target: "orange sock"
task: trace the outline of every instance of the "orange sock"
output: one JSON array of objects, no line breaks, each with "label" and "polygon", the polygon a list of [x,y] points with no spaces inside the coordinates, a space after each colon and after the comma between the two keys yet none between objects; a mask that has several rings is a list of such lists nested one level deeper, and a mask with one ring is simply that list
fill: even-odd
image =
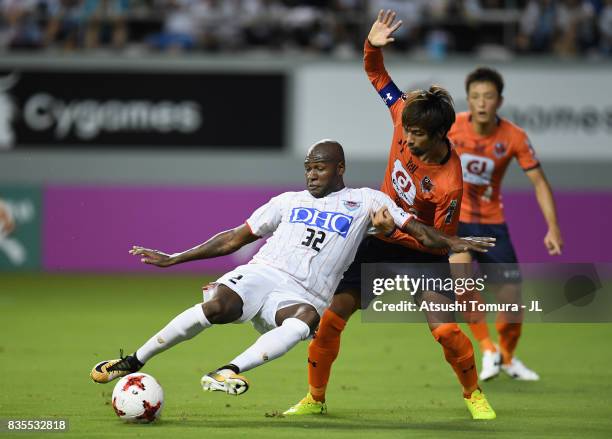
[{"label": "orange sock", "polygon": [[502,359],[502,364],[509,364],[511,361],[519,339],[521,334],[522,327],[522,323],[508,323],[498,318],[496,325],[497,330],[499,334],[499,342]]},{"label": "orange sock", "polygon": [[[463,314],[466,320],[474,337],[478,342],[481,351],[491,351],[495,352],[497,350],[491,339],[486,321],[486,313],[478,311],[467,311]],[[484,303],[481,294],[477,291],[471,291],[465,294],[465,301],[476,301],[479,303]]]},{"label": "orange sock", "polygon": [[490,338],[488,327],[486,321],[481,321],[469,323],[470,329],[475,338],[478,342],[481,351],[490,351],[495,352],[497,350],[494,344]]},{"label": "orange sock", "polygon": [[308,348],[308,371],[309,391],[315,400],[320,401],[325,401],[325,394],[327,385],[331,372],[331,367],[339,352],[341,333],[347,322],[328,308],[322,316],[319,327]]},{"label": "orange sock", "polygon": [[434,329],[432,333],[436,341],[442,345],[447,362],[451,365],[459,380],[463,388],[464,396],[469,397],[474,390],[478,388],[477,383],[478,377],[474,357],[473,347],[468,337],[464,334],[456,323],[445,323]]}]

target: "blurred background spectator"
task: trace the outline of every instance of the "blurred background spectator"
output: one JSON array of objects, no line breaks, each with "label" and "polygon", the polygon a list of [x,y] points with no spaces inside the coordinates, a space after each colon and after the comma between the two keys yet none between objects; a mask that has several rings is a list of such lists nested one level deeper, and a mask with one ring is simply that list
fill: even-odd
[{"label": "blurred background spectator", "polygon": [[610,57],[612,54],[612,0],[605,0],[605,6],[601,12],[598,23],[598,28],[600,33],[601,39],[600,47],[602,52]]},{"label": "blurred background spectator", "polygon": [[189,51],[221,52],[254,51],[322,53],[342,57],[360,56],[362,41],[378,9],[395,9],[404,24],[396,36],[395,51],[421,53],[437,60],[455,53],[495,53],[510,57],[514,54],[548,54],[560,56],[610,55],[612,44],[612,2],[608,0],[0,0],[0,48],[9,51],[57,48],[66,50],[131,49],[174,52]]}]

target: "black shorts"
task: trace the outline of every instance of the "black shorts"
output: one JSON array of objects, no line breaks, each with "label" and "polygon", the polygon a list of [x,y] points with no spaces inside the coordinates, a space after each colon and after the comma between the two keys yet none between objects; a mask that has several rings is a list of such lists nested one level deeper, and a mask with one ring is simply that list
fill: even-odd
[{"label": "black shorts", "polygon": [[[361,291],[362,271],[361,264],[394,264],[389,266],[390,270],[395,270],[397,263],[402,270],[395,273],[417,278],[422,276],[434,279],[446,279],[451,277],[450,266],[447,255],[438,255],[422,252],[397,244],[387,242],[372,236],[368,236],[361,242],[354,260],[344,274],[334,294],[348,290],[359,292],[362,296],[361,306],[365,309],[375,296],[368,289],[368,294],[365,298]],[[455,301],[454,292],[441,289],[431,289]],[[385,270],[385,276],[390,276],[389,271]]]},{"label": "black shorts", "polygon": [[495,247],[491,248],[486,253],[472,252],[472,256],[480,265],[480,270],[483,275],[487,275],[487,281],[494,283],[520,283],[522,280],[520,269],[513,245],[511,241],[508,228],[505,223],[499,224],[461,223],[460,221],[457,235],[461,237],[470,236],[481,236],[496,237]]}]

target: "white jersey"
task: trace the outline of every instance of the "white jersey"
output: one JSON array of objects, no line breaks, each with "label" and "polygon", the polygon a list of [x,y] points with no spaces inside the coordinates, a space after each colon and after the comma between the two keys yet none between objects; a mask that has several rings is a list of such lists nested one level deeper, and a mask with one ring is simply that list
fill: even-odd
[{"label": "white jersey", "polygon": [[387,206],[397,226],[401,228],[412,216],[397,206],[389,196],[379,191],[368,188],[353,189],[345,188],[321,198],[315,198],[307,191],[283,193],[273,198],[266,204],[257,209],[246,222],[253,234],[262,237],[272,234],[267,241],[249,263],[265,264],[273,267],[289,275],[308,291],[328,305],[342,276],[354,258],[360,243],[365,236],[370,225],[370,212],[374,212],[383,206]]}]

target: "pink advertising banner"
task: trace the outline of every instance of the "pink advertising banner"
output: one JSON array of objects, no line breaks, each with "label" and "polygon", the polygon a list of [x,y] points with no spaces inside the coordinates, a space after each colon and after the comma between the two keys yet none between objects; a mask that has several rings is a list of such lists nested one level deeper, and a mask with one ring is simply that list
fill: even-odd
[{"label": "pink advertising banner", "polygon": [[[176,252],[195,246],[219,232],[239,225],[258,207],[280,192],[291,188],[273,187],[173,187],[47,186],[43,196],[42,262],[44,271],[93,272],[160,272],[159,268],[147,266],[127,253],[132,245],[140,245],[168,252]],[[560,222],[566,245],[563,256],[554,258],[549,257],[543,245],[546,226],[532,192],[513,192],[504,195],[505,209],[514,244],[521,262],[609,262],[612,240],[607,225],[612,215],[612,193],[588,193],[560,192],[556,193]],[[167,273],[185,272],[220,273],[248,261],[262,242],[258,242],[226,257],[190,263],[166,269]]]}]

